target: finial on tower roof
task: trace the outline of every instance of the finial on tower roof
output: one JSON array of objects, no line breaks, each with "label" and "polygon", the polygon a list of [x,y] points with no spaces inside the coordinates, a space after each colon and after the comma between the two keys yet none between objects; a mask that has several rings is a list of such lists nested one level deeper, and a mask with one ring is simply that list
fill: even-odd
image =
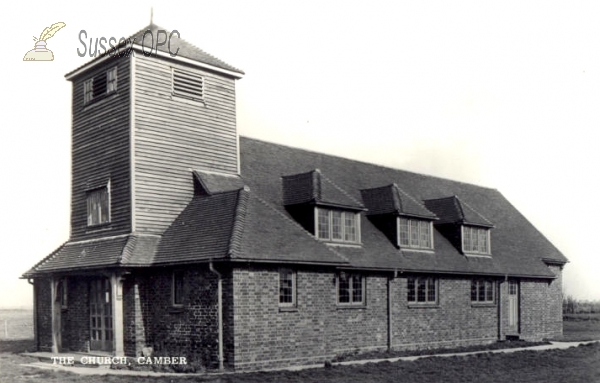
[{"label": "finial on tower roof", "polygon": [[150,23],[152,26],[153,22],[153,7],[151,7],[151,14]]}]

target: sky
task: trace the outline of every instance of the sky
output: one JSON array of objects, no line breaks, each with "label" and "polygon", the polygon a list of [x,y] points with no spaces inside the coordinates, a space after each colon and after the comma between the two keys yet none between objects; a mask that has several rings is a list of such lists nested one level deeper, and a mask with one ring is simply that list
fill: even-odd
[{"label": "sky", "polygon": [[[473,1],[302,1],[294,1],[94,2],[9,2],[0,16],[4,31],[2,70],[5,75],[1,97],[0,173],[2,177],[0,192],[1,230],[0,307],[32,306],[32,287],[18,277],[69,238],[70,182],[71,84],[63,76],[91,59],[76,54],[84,48],[78,37],[83,29],[89,38],[127,37],[149,24],[152,7],[155,24],[179,32],[182,38],[247,73],[236,85],[238,130],[240,135],[499,189],[570,261],[564,269],[564,291],[578,299],[600,299],[600,255],[595,243],[600,187],[598,179],[600,108],[600,2],[590,1],[566,2],[518,1],[489,2]],[[53,62],[23,62],[23,55],[34,47],[33,36],[39,36],[43,29],[61,20],[67,25],[47,42],[55,57]]]}]

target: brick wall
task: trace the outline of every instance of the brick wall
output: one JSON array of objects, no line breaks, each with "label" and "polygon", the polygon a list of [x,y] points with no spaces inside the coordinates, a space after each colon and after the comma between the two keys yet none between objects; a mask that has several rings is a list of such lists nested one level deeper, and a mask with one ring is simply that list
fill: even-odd
[{"label": "brick wall", "polygon": [[140,289],[147,286],[147,283],[144,283],[144,278],[140,276],[132,276],[125,279],[123,283],[123,304],[124,326],[124,349],[125,355],[136,356],[141,356],[143,347],[147,345],[146,336],[146,322],[144,319],[142,311],[142,302],[140,296]]},{"label": "brick wall", "polygon": [[[340,354],[351,352],[361,352],[388,348],[388,304],[387,285],[390,274],[369,274],[366,278],[366,306],[358,308],[341,308],[336,303],[336,272],[326,270],[302,269],[297,270],[297,310],[292,311],[279,309],[278,272],[276,268],[252,267],[248,269],[235,269],[232,274],[233,283],[235,338],[234,350],[236,370],[248,370],[298,364],[319,363]],[[488,343],[498,339],[497,305],[471,306],[470,296],[471,279],[439,278],[439,303],[433,307],[410,307],[407,303],[407,280],[404,275],[392,281],[392,343],[394,349],[408,349]]]},{"label": "brick wall", "polygon": [[[217,277],[208,270],[208,266],[189,266],[184,269],[184,305],[180,308],[172,307],[172,269],[159,269],[155,273],[137,277],[139,300],[139,311],[133,316],[130,309],[132,298],[135,302],[135,288],[128,288],[126,328],[127,352],[139,354],[142,343],[153,348],[155,355],[186,357],[188,362],[208,368],[218,367],[218,344]],[[139,336],[134,337],[131,331],[144,335],[145,341],[141,340]],[[132,319],[137,324],[131,324]]]},{"label": "brick wall", "polygon": [[42,278],[36,278],[34,284],[34,291],[36,295],[36,305],[38,340],[38,350],[43,351],[52,351],[52,314],[50,280]]},{"label": "brick wall", "polygon": [[62,339],[62,344],[63,350],[80,351],[89,352],[90,326],[89,287],[88,280],[83,277],[69,277],[67,280],[67,308],[61,311]]},{"label": "brick wall", "polygon": [[498,311],[497,304],[472,304],[471,299],[471,279],[445,278],[438,278],[438,305],[431,306],[409,305],[407,301],[407,277],[401,277],[393,280],[392,284],[393,310],[393,338],[392,343],[394,349],[415,349],[449,347],[488,343],[498,339]]},{"label": "brick wall", "polygon": [[562,335],[562,272],[559,266],[550,266],[550,269],[557,275],[557,279],[551,281],[543,280],[525,280],[521,281],[520,303],[520,318],[521,336],[523,339],[535,341]]}]

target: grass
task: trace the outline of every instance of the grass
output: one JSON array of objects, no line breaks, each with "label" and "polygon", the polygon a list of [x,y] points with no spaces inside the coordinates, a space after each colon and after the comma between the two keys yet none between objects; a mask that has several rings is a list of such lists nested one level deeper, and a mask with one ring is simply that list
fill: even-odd
[{"label": "grass", "polygon": [[0,340],[13,339],[29,339],[33,337],[33,311],[29,309],[0,309]]},{"label": "grass", "polygon": [[[309,382],[338,383],[351,381],[362,382],[402,382],[419,383],[437,382],[520,383],[559,383],[600,382],[600,344],[596,343],[563,350],[533,351],[520,351],[508,354],[482,354],[465,357],[438,357],[426,358],[411,362],[384,362],[376,364],[372,363],[360,366],[337,366],[293,372],[288,371],[217,375],[164,377],[134,377],[109,375],[99,376],[82,376],[63,371],[44,370],[21,366],[24,364],[34,362],[38,359],[23,356],[19,353],[33,349],[34,344],[31,339],[0,340],[0,383],[23,383],[38,382],[61,383],[76,383],[83,379],[88,383],[181,383],[188,382],[231,383]],[[600,320],[588,317],[575,316],[564,319],[564,341],[600,339]],[[499,342],[499,345],[520,346],[522,342]],[[453,351],[471,351],[465,348]]]}]

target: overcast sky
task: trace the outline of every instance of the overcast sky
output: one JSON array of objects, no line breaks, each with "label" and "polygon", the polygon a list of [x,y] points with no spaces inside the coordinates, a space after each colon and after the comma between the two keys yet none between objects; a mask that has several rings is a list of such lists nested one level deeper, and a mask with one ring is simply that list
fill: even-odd
[{"label": "overcast sky", "polygon": [[[31,286],[17,277],[69,238],[71,85],[63,75],[91,59],[78,57],[76,49],[83,49],[78,36],[82,29],[92,38],[127,37],[148,24],[152,5],[156,24],[170,30],[179,30],[181,37],[247,73],[237,84],[238,131],[243,135],[375,163],[496,188],[570,259],[564,271],[565,292],[581,299],[600,299],[600,253],[597,246],[600,188],[598,183],[600,106],[600,2],[565,2],[397,1],[232,1],[175,3],[163,1],[73,3],[49,2],[9,2],[0,16],[4,30],[2,48],[3,83],[0,158],[2,185],[0,192],[2,267],[0,271],[0,306],[32,305]],[[45,27],[60,21],[68,24],[47,42],[56,59],[52,62],[25,62],[21,60]]]}]

